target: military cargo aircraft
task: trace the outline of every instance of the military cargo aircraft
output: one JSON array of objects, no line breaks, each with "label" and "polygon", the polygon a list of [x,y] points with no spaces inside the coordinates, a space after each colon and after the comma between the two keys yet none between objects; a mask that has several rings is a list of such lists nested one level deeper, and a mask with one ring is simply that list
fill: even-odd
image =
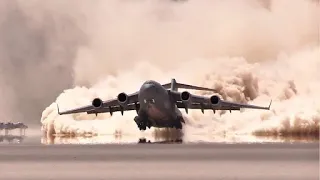
[{"label": "military cargo aircraft", "polygon": [[188,89],[210,91],[216,92],[216,90],[208,88],[202,87],[179,83],[174,79],[171,79],[171,82],[166,84],[161,84],[153,80],[149,80],[144,82],[138,91],[131,94],[127,94],[124,92],[119,93],[117,97],[109,100],[104,101],[99,98],[95,98],[90,105],[85,106],[61,112],[59,110],[59,106],[57,105],[59,115],[78,113],[86,112],[88,114],[108,113],[112,116],[113,112],[120,111],[123,116],[124,111],[136,110],[137,114],[134,119],[137,125],[140,130],[145,130],[152,127],[161,128],[171,128],[182,129],[182,125],[185,121],[179,108],[184,108],[187,114],[189,109],[200,109],[204,114],[204,110],[213,110],[214,112],[217,110],[239,110],[243,108],[260,109],[269,110],[271,105],[272,100],[268,107],[264,107],[246,104],[236,103],[223,100],[217,95],[213,95],[210,97],[196,95],[192,94],[187,91],[179,92],[177,88]]}]

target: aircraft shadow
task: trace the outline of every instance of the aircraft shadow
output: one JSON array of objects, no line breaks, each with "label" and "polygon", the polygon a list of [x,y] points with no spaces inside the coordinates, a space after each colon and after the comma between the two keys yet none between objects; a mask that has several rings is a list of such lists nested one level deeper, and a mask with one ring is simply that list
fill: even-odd
[{"label": "aircraft shadow", "polygon": [[82,145],[91,144],[165,144],[182,143],[183,141],[182,139],[178,138],[165,138],[157,139],[144,137],[138,138],[133,138],[127,139],[123,137],[117,137],[110,135],[106,136],[106,135],[102,136],[82,137],[57,137],[53,136],[49,138],[47,137],[42,137],[41,139],[41,143],[44,144],[48,145],[69,144],[84,144]]},{"label": "aircraft shadow", "polygon": [[181,139],[170,140],[156,141],[152,142],[151,140],[147,140],[147,138],[140,138],[138,142],[138,144],[182,144],[183,142],[183,140]]}]

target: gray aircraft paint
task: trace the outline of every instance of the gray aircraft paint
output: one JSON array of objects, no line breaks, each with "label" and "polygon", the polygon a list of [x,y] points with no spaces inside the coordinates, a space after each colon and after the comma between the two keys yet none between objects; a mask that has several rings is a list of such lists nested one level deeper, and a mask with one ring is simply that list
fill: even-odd
[{"label": "gray aircraft paint", "polygon": [[[174,121],[178,119],[179,114],[182,117],[181,113],[176,106],[176,105],[171,99],[168,93],[167,89],[166,89],[159,83],[155,81],[146,81],[141,87],[139,91],[139,95],[138,97],[140,105],[140,109],[139,112],[142,111],[146,113],[153,126],[160,127],[168,127],[174,124],[173,120]],[[180,122],[175,122],[178,123]]]},{"label": "gray aircraft paint", "polygon": [[272,100],[268,107],[264,107],[252,105],[231,102],[222,100],[216,94],[209,97],[194,95],[186,91],[182,92],[178,92],[178,88],[210,91],[217,91],[213,89],[185,84],[177,83],[175,79],[171,79],[171,82],[166,84],[161,84],[153,80],[145,81],[137,92],[128,95],[124,92],[120,93],[116,98],[104,101],[96,97],[92,102],[92,105],[90,105],[62,112],[60,112],[58,106],[58,112],[60,115],[67,114],[87,112],[89,114],[107,113],[108,111],[111,115],[117,111],[121,111],[122,115],[124,111],[137,110],[137,115],[134,119],[140,130],[144,130],[147,128],[155,127],[164,128],[169,127],[181,129],[184,122],[180,108],[184,108],[188,114],[188,109],[201,109],[202,113],[206,110],[228,110],[231,112],[233,110],[240,110],[241,108],[262,109],[269,110],[271,105]]}]

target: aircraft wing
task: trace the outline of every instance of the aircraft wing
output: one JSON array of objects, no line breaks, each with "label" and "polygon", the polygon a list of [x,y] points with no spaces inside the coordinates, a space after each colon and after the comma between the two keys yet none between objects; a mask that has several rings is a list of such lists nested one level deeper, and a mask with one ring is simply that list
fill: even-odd
[{"label": "aircraft wing", "polygon": [[188,114],[187,109],[198,109],[202,111],[203,113],[203,110],[214,110],[212,111],[221,110],[230,110],[228,111],[236,110],[240,110],[246,108],[252,109],[256,109],[269,110],[271,105],[272,101],[270,102],[269,106],[266,107],[253,105],[247,104],[237,103],[226,101],[221,100],[219,104],[217,105],[216,105],[209,103],[192,103],[188,104],[184,103],[181,101],[177,101],[176,104],[178,108],[182,108],[186,109],[186,111]]},{"label": "aircraft wing", "polygon": [[136,110],[136,112],[138,112],[140,108],[140,106],[139,102],[133,104],[129,104],[124,108],[121,106],[111,106],[98,109],[95,109],[87,111],[87,114],[91,114],[106,113],[110,113],[110,115],[112,115],[114,111],[115,112],[119,112],[119,110],[122,114],[123,116],[123,112],[126,111]]},{"label": "aircraft wing", "polygon": [[[100,100],[102,99],[96,98],[93,100],[91,105],[84,106],[77,108],[61,112],[60,111],[58,106],[58,114],[61,115],[79,113],[87,112],[85,113],[89,114],[93,114],[104,113],[108,112],[112,115],[113,112],[119,111],[123,114],[124,111],[135,110],[140,107],[138,101],[138,95],[139,91],[128,95],[124,93],[120,93],[117,98],[115,98],[105,101]],[[120,104],[118,99],[122,99],[121,100]]]},{"label": "aircraft wing", "polygon": [[185,108],[186,113],[188,109],[198,109],[205,110],[209,109],[214,110],[238,110],[246,108],[253,109],[260,109],[269,110],[271,105],[272,101],[270,102],[269,106],[266,107],[254,105],[239,103],[222,100],[219,96],[215,95],[208,97],[196,95],[194,95],[186,91],[182,92],[177,92],[169,91],[171,95],[172,99],[176,104],[178,108]]},{"label": "aircraft wing", "polygon": [[244,108],[251,109],[255,109],[270,110],[270,105],[271,107],[272,100],[270,101],[269,106],[264,107],[262,106],[252,105],[248,104],[238,103],[227,101],[221,100],[220,104],[221,105],[217,107],[220,108],[225,108],[222,110],[229,110],[229,108],[237,108],[239,110]]}]

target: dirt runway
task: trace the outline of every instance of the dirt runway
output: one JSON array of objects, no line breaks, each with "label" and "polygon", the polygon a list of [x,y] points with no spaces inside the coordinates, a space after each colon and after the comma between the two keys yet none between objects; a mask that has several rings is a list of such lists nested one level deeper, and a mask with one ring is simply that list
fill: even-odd
[{"label": "dirt runway", "polygon": [[79,180],[96,179],[167,179],[183,180],[190,179],[222,179],[226,180],[237,179],[279,179],[283,180],[287,179],[294,180],[298,179],[309,180],[315,180],[319,179],[319,143],[293,143],[237,144],[216,143],[204,144],[162,144],[96,145],[29,145],[24,143],[16,145],[1,145],[0,158],[0,169],[1,179],[9,180],[14,179],[32,180],[39,179],[43,180],[48,179],[75,179]]}]

